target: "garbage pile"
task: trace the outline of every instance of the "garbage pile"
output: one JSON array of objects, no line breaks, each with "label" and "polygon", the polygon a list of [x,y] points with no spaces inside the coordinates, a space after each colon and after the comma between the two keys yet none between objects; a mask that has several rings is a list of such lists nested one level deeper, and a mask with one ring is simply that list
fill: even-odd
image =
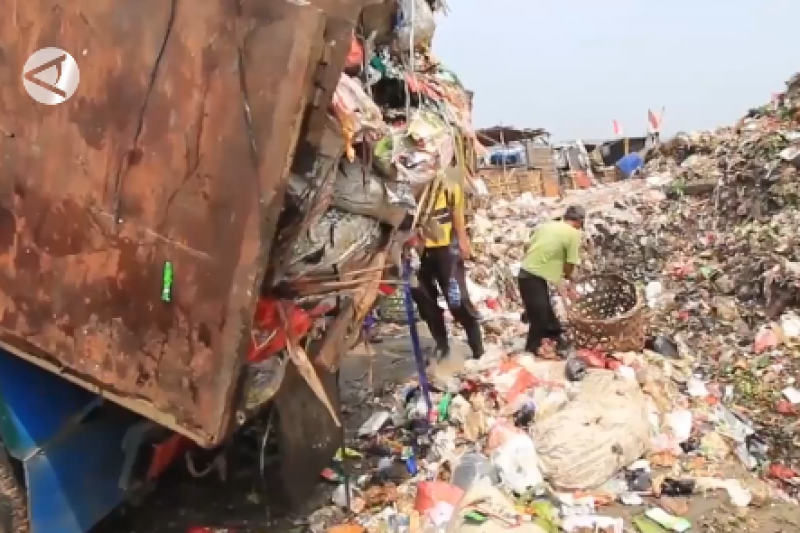
[{"label": "garbage pile", "polygon": [[721,404],[696,400],[695,385],[683,362],[649,351],[643,353],[585,354],[565,362],[538,361],[527,354],[510,358],[500,349],[470,363],[458,378],[433,383],[429,408],[424,387],[412,382],[381,402],[323,476],[332,486],[332,505],[309,516],[311,531],[337,531],[345,524],[354,531],[503,531],[513,529],[532,533],[605,531],[622,533],[628,525],[636,524],[640,531],[684,531],[704,525],[687,518],[691,498],[718,493],[733,508],[745,509],[791,498],[778,487],[752,477],[731,474],[730,463],[735,460],[739,440],[753,447],[753,433],[742,419]]},{"label": "garbage pile", "polygon": [[[396,251],[411,233],[428,222],[437,193],[446,184],[467,185],[474,155],[482,151],[472,127],[471,97],[458,78],[436,59],[430,49],[435,27],[435,13],[446,10],[440,0],[389,0],[370,4],[362,14],[329,109],[325,131],[310,172],[290,175],[286,198],[252,334],[245,411],[255,411],[275,394],[289,360],[305,369],[302,374],[315,382],[309,358],[299,346],[315,338],[323,341],[318,352],[332,354],[336,360],[320,361],[326,368],[336,368],[341,354],[356,341],[365,317],[376,298],[378,286],[389,263],[399,263]],[[309,383],[315,391],[322,390],[318,383]],[[332,327],[337,321],[345,327]]]},{"label": "garbage pile", "polygon": [[[429,403],[424,386],[414,382],[384,400],[328,474],[334,486],[333,505],[310,516],[312,531],[348,531],[493,531],[560,532],[766,531],[761,520],[771,515],[796,528],[800,475],[800,314],[796,310],[800,271],[796,248],[800,217],[796,196],[800,143],[800,77],[795,77],[778,102],[750,112],[737,126],[712,133],[685,135],[661,149],[639,182],[603,186],[558,200],[522,197],[513,202],[496,202],[475,216],[473,232],[479,259],[470,271],[487,315],[485,326],[494,345],[480,361],[468,361],[463,372],[451,379],[433,380]],[[584,272],[616,272],[637,283],[650,311],[649,337],[642,350],[621,353],[577,348],[565,362],[541,361],[512,348],[523,332],[514,280],[531,231],[540,220],[555,217],[570,202],[588,207]],[[722,498],[724,513],[706,514],[696,502],[708,498]],[[709,181],[712,187],[691,187]]]}]

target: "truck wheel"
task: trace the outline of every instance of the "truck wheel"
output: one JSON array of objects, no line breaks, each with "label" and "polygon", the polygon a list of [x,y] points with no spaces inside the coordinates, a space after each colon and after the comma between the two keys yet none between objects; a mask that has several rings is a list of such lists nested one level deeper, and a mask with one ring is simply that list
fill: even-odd
[{"label": "truck wheel", "polygon": [[10,458],[4,446],[0,443],[0,533],[29,533],[29,527],[27,497],[25,489],[21,484]]}]

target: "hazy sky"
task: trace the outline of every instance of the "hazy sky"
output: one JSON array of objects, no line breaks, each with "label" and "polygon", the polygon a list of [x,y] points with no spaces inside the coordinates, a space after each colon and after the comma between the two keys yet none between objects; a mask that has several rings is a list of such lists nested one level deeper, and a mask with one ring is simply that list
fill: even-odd
[{"label": "hazy sky", "polygon": [[648,106],[657,110],[665,106],[664,134],[731,124],[748,109],[768,102],[772,92],[782,91],[789,76],[800,70],[800,0],[449,0],[451,15],[439,19],[434,49],[438,56],[475,94],[475,121],[480,128],[499,124],[548,129],[556,139],[613,137],[612,119],[620,120],[627,135],[645,132]]}]

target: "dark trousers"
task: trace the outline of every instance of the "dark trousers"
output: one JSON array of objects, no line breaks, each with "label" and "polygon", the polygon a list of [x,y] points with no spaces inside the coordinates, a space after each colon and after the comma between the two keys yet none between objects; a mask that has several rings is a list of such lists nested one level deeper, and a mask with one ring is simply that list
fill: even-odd
[{"label": "dark trousers", "polygon": [[412,288],[412,295],[421,317],[426,323],[439,348],[445,348],[449,346],[443,309],[439,305],[437,300],[441,294],[447,295],[447,289],[452,274],[458,283],[461,297],[460,305],[454,308],[446,297],[452,317],[464,328],[474,358],[483,355],[483,340],[477,312],[469,297],[466,281],[464,261],[453,256],[448,247],[426,248],[422,256],[418,276],[419,286]]},{"label": "dark trousers", "polygon": [[536,353],[541,346],[543,339],[560,340],[563,333],[563,329],[557,317],[551,301],[549,288],[547,281],[540,277],[522,272],[518,279],[519,288],[529,326],[526,344],[526,351]]}]

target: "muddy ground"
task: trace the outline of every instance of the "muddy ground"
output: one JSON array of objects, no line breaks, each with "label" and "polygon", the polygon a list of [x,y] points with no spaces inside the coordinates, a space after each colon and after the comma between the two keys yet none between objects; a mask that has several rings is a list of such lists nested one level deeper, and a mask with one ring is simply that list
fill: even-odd
[{"label": "muddy ground", "polygon": [[[247,451],[249,447],[245,444],[228,456],[228,480],[224,483],[215,475],[200,479],[191,478],[180,465],[162,480],[153,492],[135,505],[126,506],[94,529],[91,533],[185,533],[191,526],[230,527],[237,533],[257,533],[290,531],[301,529],[293,523],[295,519],[328,503],[330,487],[321,483],[317,494],[308,503],[307,508],[288,516],[284,505],[269,505],[280,498],[277,474],[268,464],[265,479],[261,477],[257,458]],[[355,432],[370,414],[368,383],[371,358],[362,346],[347,356],[342,365],[343,404],[348,432]],[[374,389],[379,390],[389,388],[394,383],[400,383],[416,374],[409,338],[389,339],[375,345],[372,369]],[[423,335],[422,342],[427,349],[431,344],[429,336]]]},{"label": "muddy ground", "polygon": [[[180,468],[165,478],[153,492],[137,505],[124,508],[96,528],[92,533],[184,533],[193,526],[226,527],[237,533],[277,533],[302,530],[299,520],[305,514],[328,504],[331,487],[322,483],[305,507],[292,515],[275,502],[280,500],[279,488],[276,474],[268,466],[263,480],[253,453],[232,453],[229,459],[229,478],[224,484],[215,476],[199,480],[191,478]],[[695,526],[692,530],[711,533],[732,532],[793,533],[800,531],[800,510],[796,506],[781,504],[738,510],[729,505],[725,495],[711,498],[697,496],[684,502],[688,507],[687,516]],[[362,347],[347,356],[342,368],[343,392],[347,430],[354,433],[371,412],[370,399],[372,395],[368,388],[370,359]],[[408,337],[385,338],[382,343],[374,345],[373,384],[376,390],[391,388],[392,384],[401,383],[416,373]],[[613,506],[602,511],[606,514],[630,519],[644,509]],[[446,374],[457,369],[464,350],[462,346],[457,352],[454,362],[437,371]],[[424,346],[431,347],[430,337],[423,335]],[[747,473],[737,472],[746,480]],[[630,520],[626,520],[627,526],[632,528]]]}]

